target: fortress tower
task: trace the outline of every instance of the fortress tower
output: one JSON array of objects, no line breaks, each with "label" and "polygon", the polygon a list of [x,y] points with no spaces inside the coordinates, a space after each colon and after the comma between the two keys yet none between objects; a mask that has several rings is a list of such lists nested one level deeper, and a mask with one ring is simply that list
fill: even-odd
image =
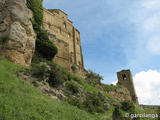
[{"label": "fortress tower", "polygon": [[53,61],[54,61],[59,64],[66,68],[67,71],[72,72],[73,72],[73,67],[76,68],[76,72],[74,71],[76,74],[82,77],[83,75],[83,71],[84,67],[82,51],[81,44],[80,36],[80,32],[72,25],[72,20],[71,22],[68,18],[68,15],[62,11],[58,9],[47,9],[49,10],[44,9],[44,20],[43,27],[48,33],[50,39],[54,42],[58,49],[58,52]]},{"label": "fortress tower", "polygon": [[117,72],[118,82],[118,84],[123,86],[128,89],[132,98],[133,102],[135,102],[138,106],[139,102],[138,104],[138,98],[136,94],[134,85],[131,72],[128,68],[128,70],[123,70],[119,72]]}]

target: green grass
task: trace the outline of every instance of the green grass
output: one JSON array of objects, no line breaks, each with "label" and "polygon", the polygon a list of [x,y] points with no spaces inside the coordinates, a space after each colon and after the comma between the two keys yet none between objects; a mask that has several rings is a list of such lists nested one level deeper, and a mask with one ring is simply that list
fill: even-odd
[{"label": "green grass", "polygon": [[121,86],[111,85],[106,84],[102,84],[104,91],[111,92],[109,91],[114,91],[118,88],[121,88]]},{"label": "green grass", "polygon": [[[39,91],[38,89],[27,82],[16,77],[15,73],[17,72],[15,71],[24,71],[24,67],[14,64],[13,63],[3,59],[0,56],[0,120],[111,120],[112,114],[114,110],[114,106],[111,106],[109,110],[104,113],[91,114],[83,110],[78,109],[78,108],[71,105],[66,102],[62,102],[57,100],[52,99],[48,96]],[[95,93],[101,92],[111,100],[110,102],[112,103],[116,101],[115,99],[110,96],[104,91],[102,91],[95,87],[88,84],[82,79],[74,78],[73,80],[80,84],[84,87],[87,92],[97,92]],[[144,110],[137,107],[136,108],[136,113],[157,113],[153,110],[147,109]],[[114,90],[115,88],[114,86],[108,87],[109,86],[106,87],[110,90]],[[127,112],[123,111],[122,112],[123,116]],[[144,119],[139,119],[142,120]],[[152,119],[147,119],[150,120]]]},{"label": "green grass", "polygon": [[96,120],[100,119],[96,116],[92,115],[73,106],[65,102],[61,102],[52,99],[39,91],[39,90],[28,83],[24,81],[17,78],[14,74],[17,70],[23,70],[23,67],[16,65],[1,58],[0,59],[0,120]]},{"label": "green grass", "polygon": [[[135,109],[135,113],[130,112],[130,113],[131,114],[143,114],[141,115],[146,114],[152,114],[156,115],[157,114],[156,110],[147,108],[145,109],[139,108],[141,107],[136,107]],[[134,116],[135,115],[130,115],[130,117],[126,117],[128,118],[125,117],[126,113],[128,114],[129,112],[128,112],[121,110],[122,115],[125,119],[126,120],[130,120],[131,116],[133,118]],[[147,117],[149,118],[145,117],[139,117],[139,119],[137,120],[157,120],[159,119],[155,118]]]},{"label": "green grass", "polygon": [[94,92],[98,93],[100,90],[93,86],[86,83],[85,80],[74,75],[72,75],[73,80],[75,81],[84,87],[87,92]]}]

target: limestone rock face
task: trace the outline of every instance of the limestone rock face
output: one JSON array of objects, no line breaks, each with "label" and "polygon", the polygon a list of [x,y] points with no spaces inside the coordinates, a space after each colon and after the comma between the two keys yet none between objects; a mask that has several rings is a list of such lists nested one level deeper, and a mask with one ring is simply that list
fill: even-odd
[{"label": "limestone rock face", "polygon": [[31,21],[30,21],[32,17],[32,12],[27,8],[26,4],[26,0],[1,0],[0,3],[0,55],[16,63],[18,63],[22,65],[29,65],[31,62],[33,54],[35,49],[35,45],[36,35],[33,29]]},{"label": "limestone rock face", "polygon": [[122,101],[127,100],[128,101],[132,101],[132,99],[129,92],[126,88],[117,88],[116,91],[112,91],[107,93],[117,100]]}]

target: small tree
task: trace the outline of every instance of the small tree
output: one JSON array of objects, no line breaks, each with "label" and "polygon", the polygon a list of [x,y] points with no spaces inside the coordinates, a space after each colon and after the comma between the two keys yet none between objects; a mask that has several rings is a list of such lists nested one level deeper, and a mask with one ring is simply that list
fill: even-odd
[{"label": "small tree", "polygon": [[121,109],[128,112],[134,112],[135,110],[135,105],[132,103],[134,102],[124,101],[120,104],[122,105]]},{"label": "small tree", "polygon": [[100,75],[96,73],[91,70],[87,70],[89,71],[86,71],[86,80],[90,81],[92,85],[93,83],[94,85],[97,84],[101,84],[101,80],[103,80],[103,77]]},{"label": "small tree", "polygon": [[124,119],[120,111],[120,109],[118,105],[114,110],[112,115],[112,119],[115,120],[124,120]]}]

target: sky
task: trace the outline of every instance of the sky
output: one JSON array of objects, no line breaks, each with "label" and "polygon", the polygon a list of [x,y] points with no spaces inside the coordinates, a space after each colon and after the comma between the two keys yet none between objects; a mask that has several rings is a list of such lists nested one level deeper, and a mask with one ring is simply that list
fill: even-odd
[{"label": "sky", "polygon": [[102,82],[108,84],[115,83],[117,80],[116,72],[118,72],[124,69],[130,69],[132,73],[137,95],[141,104],[149,104],[160,105],[160,0],[97,0],[99,1],[87,0],[44,0],[44,7],[48,9],[60,9],[66,13],[67,13],[70,20],[73,21],[73,25],[80,31],[82,48],[84,60],[85,68],[93,70],[93,71],[102,75],[104,79]]}]

